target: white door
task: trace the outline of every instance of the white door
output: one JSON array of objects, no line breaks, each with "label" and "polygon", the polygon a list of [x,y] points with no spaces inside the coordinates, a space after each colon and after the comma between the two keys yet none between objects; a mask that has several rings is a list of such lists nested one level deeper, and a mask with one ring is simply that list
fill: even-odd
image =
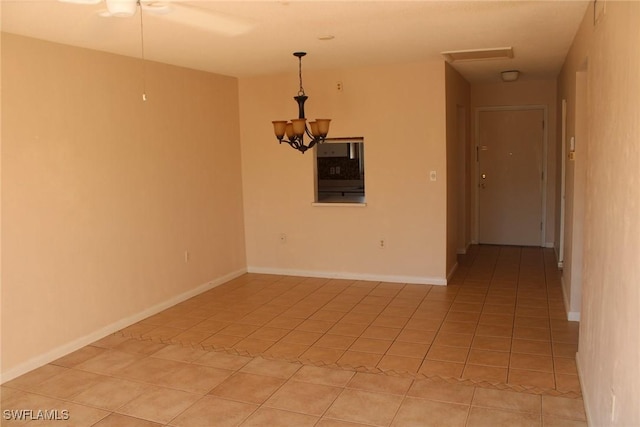
[{"label": "white door", "polygon": [[542,202],[544,123],[544,110],[540,109],[479,111],[478,120],[478,185],[478,219],[479,243],[532,246],[542,246]]}]

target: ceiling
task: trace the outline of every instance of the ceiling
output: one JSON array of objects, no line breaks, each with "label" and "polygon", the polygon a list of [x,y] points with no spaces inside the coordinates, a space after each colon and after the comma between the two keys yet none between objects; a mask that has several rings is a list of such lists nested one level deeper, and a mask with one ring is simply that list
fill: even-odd
[{"label": "ceiling", "polygon": [[[558,73],[587,7],[587,1],[480,1],[393,1],[264,0],[260,1],[169,1],[170,13],[160,16],[144,9],[141,22],[139,12],[130,18],[101,17],[100,12],[106,10],[104,1],[94,5],[69,3],[53,0],[1,0],[2,31],[83,47],[136,57],[141,57],[141,23],[144,30],[144,55],[146,59],[233,76],[242,77],[296,71],[297,65],[291,52],[302,50],[309,53],[304,62],[305,69],[354,67],[439,59],[442,51],[513,47],[514,58],[452,63],[470,82],[499,82],[499,71],[518,68],[522,79],[554,78]],[[332,40],[319,40],[324,36],[333,36]]]}]

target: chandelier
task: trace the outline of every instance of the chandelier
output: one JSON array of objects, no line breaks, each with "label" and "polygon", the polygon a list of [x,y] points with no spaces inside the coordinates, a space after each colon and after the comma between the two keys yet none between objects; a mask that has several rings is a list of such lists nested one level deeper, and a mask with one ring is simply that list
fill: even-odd
[{"label": "chandelier", "polygon": [[[324,142],[328,133],[330,123],[331,119],[319,119],[309,122],[309,128],[307,124],[304,111],[304,103],[308,98],[304,91],[302,83],[302,59],[306,54],[306,52],[296,52],[292,54],[297,57],[299,61],[299,79],[300,85],[298,94],[294,98],[298,104],[299,113],[297,118],[290,121],[273,121],[274,131],[279,143],[286,142],[292,147],[303,153],[314,146],[315,144]],[[307,146],[304,142],[304,137],[305,133],[310,140]],[[284,139],[285,134],[288,139]]]}]

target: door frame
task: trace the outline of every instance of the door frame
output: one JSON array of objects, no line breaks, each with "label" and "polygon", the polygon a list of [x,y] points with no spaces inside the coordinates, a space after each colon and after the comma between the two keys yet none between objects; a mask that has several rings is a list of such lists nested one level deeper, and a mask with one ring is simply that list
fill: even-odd
[{"label": "door frame", "polygon": [[566,201],[566,171],[567,149],[567,100],[562,98],[561,105],[561,148],[561,168],[560,199],[558,248],[556,248],[556,255],[558,268],[562,269],[564,265],[564,247],[565,219],[566,209],[565,205]]},{"label": "door frame", "polygon": [[472,167],[472,189],[474,204],[474,221],[472,229],[473,241],[476,245],[479,241],[479,190],[479,144],[480,112],[497,111],[517,111],[540,110],[543,112],[543,119],[544,123],[543,134],[542,161],[542,179],[540,180],[541,190],[541,217],[542,227],[540,235],[540,247],[546,247],[547,203],[547,189],[548,175],[547,171],[548,141],[549,122],[548,117],[548,107],[545,105],[510,105],[506,106],[486,106],[476,107],[474,113],[474,138],[475,160]]}]

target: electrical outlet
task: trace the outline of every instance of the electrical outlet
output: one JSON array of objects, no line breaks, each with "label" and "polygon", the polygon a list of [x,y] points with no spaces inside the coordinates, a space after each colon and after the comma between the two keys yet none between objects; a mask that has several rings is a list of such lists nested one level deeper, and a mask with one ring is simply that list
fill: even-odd
[{"label": "electrical outlet", "polygon": [[386,243],[384,239],[380,239],[379,242],[379,247],[380,249],[384,249],[386,245]]},{"label": "electrical outlet", "polygon": [[430,171],[429,178],[430,176],[430,181],[435,182],[437,179],[437,175],[436,171]]},{"label": "electrical outlet", "polygon": [[343,86],[342,82],[338,82],[337,81],[336,86],[337,91],[342,92],[343,90]]}]

